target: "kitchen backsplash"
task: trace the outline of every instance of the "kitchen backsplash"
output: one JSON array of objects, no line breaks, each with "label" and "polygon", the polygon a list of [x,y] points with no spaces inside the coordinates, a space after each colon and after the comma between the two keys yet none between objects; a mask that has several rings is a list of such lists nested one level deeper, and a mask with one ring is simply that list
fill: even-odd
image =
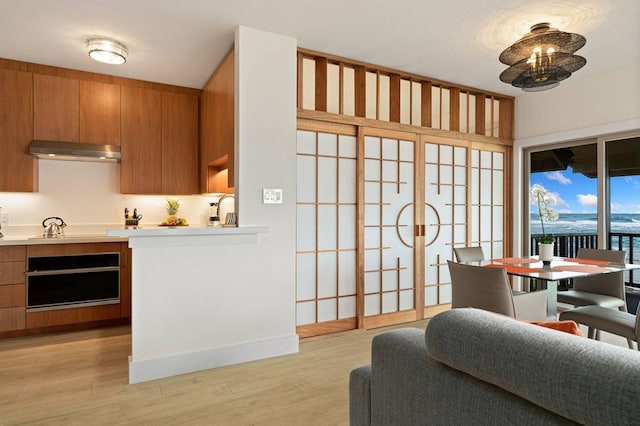
[{"label": "kitchen backsplash", "polygon": [[119,193],[120,179],[120,164],[110,163],[39,160],[39,193],[14,193],[0,192],[0,206],[3,214],[8,213],[9,223],[2,226],[2,232],[8,236],[17,236],[37,234],[41,232],[43,219],[53,216],[61,217],[68,225],[65,229],[66,234],[90,234],[101,233],[108,229],[124,226],[124,208],[126,207],[132,212],[134,208],[143,216],[139,226],[158,226],[166,217],[166,198],[175,198],[180,200],[179,216],[187,219],[191,226],[204,226],[208,223],[209,203],[218,199],[219,195],[206,195],[178,196],[170,194],[163,196],[127,195]]}]

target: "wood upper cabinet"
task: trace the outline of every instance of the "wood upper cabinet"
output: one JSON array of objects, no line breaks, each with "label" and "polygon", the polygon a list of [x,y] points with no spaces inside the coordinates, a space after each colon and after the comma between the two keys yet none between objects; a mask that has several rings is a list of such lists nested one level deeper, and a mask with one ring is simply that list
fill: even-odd
[{"label": "wood upper cabinet", "polygon": [[162,194],[192,194],[198,192],[198,97],[170,92],[163,92],[162,97]]},{"label": "wood upper cabinet", "polygon": [[128,87],[121,87],[121,120],[122,124],[121,135],[122,154],[121,167],[121,193],[156,194],[193,194],[198,192],[197,172],[198,156],[198,97],[179,93]]},{"label": "wood upper cabinet", "polygon": [[121,149],[122,153],[121,166],[121,193],[162,194],[162,92],[157,90],[123,86],[121,90]]},{"label": "wood upper cabinet", "polygon": [[33,136],[33,74],[28,72],[0,69],[0,186],[0,192],[31,192],[37,190],[37,160],[28,153],[28,148]]},{"label": "wood upper cabinet", "polygon": [[42,74],[34,74],[34,91],[33,95],[34,103],[34,139],[73,142],[79,142],[120,145],[120,86],[116,85]]},{"label": "wood upper cabinet", "polygon": [[235,74],[234,51],[231,50],[205,85],[201,96],[200,117],[200,190],[205,193],[218,192],[233,193],[235,175],[234,171],[235,105]]},{"label": "wood upper cabinet", "polygon": [[34,139],[73,142],[79,142],[79,97],[80,87],[79,80],[75,79],[41,74],[33,74],[33,99]]},{"label": "wood upper cabinet", "polygon": [[108,84],[88,81],[80,81],[79,102],[79,133],[81,142],[101,144],[120,145],[120,121],[121,117],[120,92],[120,86],[112,84]]}]

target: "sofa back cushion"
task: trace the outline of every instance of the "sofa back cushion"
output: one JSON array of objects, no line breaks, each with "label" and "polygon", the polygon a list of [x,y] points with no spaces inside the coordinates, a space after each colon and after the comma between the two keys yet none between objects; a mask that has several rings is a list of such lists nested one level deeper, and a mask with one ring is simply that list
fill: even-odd
[{"label": "sofa back cushion", "polygon": [[484,381],[488,382],[568,419],[584,424],[636,424],[640,416],[640,353],[627,349],[518,321],[504,316],[481,310],[468,308],[451,310],[440,314],[431,319],[426,329],[425,338],[428,355],[437,361]]}]

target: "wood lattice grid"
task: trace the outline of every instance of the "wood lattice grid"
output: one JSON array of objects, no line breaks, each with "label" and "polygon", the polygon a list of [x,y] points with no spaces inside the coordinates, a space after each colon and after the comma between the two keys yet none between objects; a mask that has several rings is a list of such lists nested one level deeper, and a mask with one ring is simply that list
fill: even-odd
[{"label": "wood lattice grid", "polygon": [[[353,318],[351,323],[355,324],[356,298],[355,267],[356,261],[355,234],[352,238],[353,247],[345,248],[341,246],[341,239],[345,239],[341,232],[341,209],[347,207],[352,208],[352,230],[356,227],[355,165],[356,159],[355,137],[351,135],[332,134],[323,132],[307,130],[308,131],[299,130],[299,140],[304,133],[313,135],[314,141],[314,147],[313,152],[301,152],[300,146],[297,154],[299,158],[308,158],[313,160],[315,172],[314,187],[315,199],[311,201],[297,201],[298,209],[302,206],[310,206],[314,209],[315,225],[314,247],[310,250],[301,250],[299,241],[297,250],[298,266],[300,268],[300,256],[311,255],[315,257],[314,278],[315,284],[314,297],[303,298],[297,297],[297,305],[314,303],[314,323],[330,321],[338,321]],[[320,230],[321,212],[323,207],[335,207],[335,247],[330,249],[320,248]],[[321,189],[319,187],[322,178],[319,174],[322,160],[335,161],[336,174],[333,192],[335,196],[335,202],[328,202],[320,200]],[[335,288],[333,294],[328,296],[322,296],[320,257],[329,254],[335,254]],[[353,202],[343,202],[341,192],[341,164],[344,160],[352,163],[353,175],[345,178],[350,180],[353,187]],[[345,253],[352,253],[354,274],[352,286],[353,291],[345,292],[341,280],[341,256]],[[321,153],[320,138],[334,138],[335,144],[335,155]],[[321,305],[325,302],[335,301],[335,315],[331,318],[321,318]],[[353,145],[351,154],[344,155],[341,148],[349,139],[343,139],[341,144],[341,138],[349,138]],[[353,313],[345,315],[341,312],[344,308],[341,303],[350,298],[354,307],[347,309]]]},{"label": "wood lattice grid", "polygon": [[[379,243],[378,247],[372,247],[365,243],[364,251],[367,258],[367,252],[376,251],[378,255],[378,268],[369,269],[365,266],[364,270],[365,282],[367,277],[377,273],[377,290],[368,290],[365,285],[363,293],[365,307],[371,308],[371,304],[366,301],[371,300],[377,296],[377,308],[375,313],[369,313],[373,315],[379,315],[391,312],[397,312],[415,307],[406,307],[402,305],[402,296],[409,292],[413,300],[414,288],[402,288],[402,282],[401,275],[402,271],[408,271],[408,267],[403,265],[399,257],[395,257],[395,267],[384,267],[385,261],[384,253],[393,247],[383,245],[385,238],[385,230],[395,229],[399,236],[402,229],[409,226],[401,224],[398,216],[394,217],[395,223],[385,223],[384,207],[391,207],[392,203],[386,202],[384,189],[386,185],[395,185],[395,194],[400,194],[402,188],[410,184],[413,189],[413,182],[409,182],[401,178],[401,168],[403,164],[411,166],[412,174],[414,169],[413,152],[410,160],[402,159],[400,144],[408,142],[399,139],[370,136],[365,136],[365,143],[375,140],[378,146],[378,152],[363,155],[363,162],[377,163],[377,179],[372,179],[366,175],[368,167],[364,167],[365,173],[364,184],[377,184],[377,201],[364,200],[365,212],[368,206],[373,206],[377,208],[377,218],[373,224],[368,224],[367,219],[372,217],[365,214],[364,229],[378,229],[377,239]],[[389,272],[395,272],[395,287],[391,289],[385,289],[385,274]],[[389,158],[384,155],[384,144],[395,143],[395,154]],[[385,297],[395,294],[395,310],[385,308]],[[385,165],[392,165],[395,172],[395,179],[385,179]],[[401,243],[413,249],[413,241],[408,245],[401,240],[396,243]],[[403,210],[399,210],[396,214],[400,214]]]},{"label": "wood lattice grid", "polygon": [[[447,271],[443,272],[447,267],[446,261],[453,258],[453,245],[466,245],[466,232],[467,222],[466,208],[467,198],[455,194],[468,193],[467,168],[467,148],[463,146],[430,143],[427,139],[424,144],[425,156],[424,160],[425,174],[425,214],[428,213],[428,208],[432,208],[437,218],[437,223],[426,223],[428,228],[438,228],[437,236],[442,236],[432,242],[427,238],[425,250],[425,256],[430,256],[429,250],[435,252],[435,260],[425,263],[424,300],[426,306],[434,306],[430,302],[434,299],[428,293],[435,290],[435,304],[450,303],[450,290],[443,293],[443,286],[449,288],[450,284]],[[428,268],[433,268],[435,277],[433,282],[428,281]],[[434,200],[427,194],[429,187],[435,187]],[[457,229],[464,229],[461,242],[457,240]],[[447,189],[450,198],[446,199],[442,189]],[[440,219],[447,217],[451,219],[447,222]],[[441,205],[441,211],[434,206]],[[445,152],[449,158],[445,159]]]},{"label": "wood lattice grid", "polygon": [[[513,98],[485,91],[352,60],[299,48],[298,59],[298,108],[373,119],[377,120],[483,135],[495,138],[513,138]],[[414,102],[414,93],[420,92],[420,102]],[[349,70],[349,76],[353,75],[353,82],[344,70]],[[344,106],[354,104],[353,110]]]}]

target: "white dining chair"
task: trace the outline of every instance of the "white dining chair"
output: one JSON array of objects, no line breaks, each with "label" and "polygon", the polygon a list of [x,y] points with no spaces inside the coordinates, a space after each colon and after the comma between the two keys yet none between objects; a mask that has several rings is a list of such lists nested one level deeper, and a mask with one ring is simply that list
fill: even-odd
[{"label": "white dining chair", "polygon": [[485,259],[484,253],[482,247],[478,246],[474,246],[472,247],[463,247],[453,248],[454,253],[457,260],[459,262],[484,261]]},{"label": "white dining chair", "polygon": [[629,313],[596,305],[587,305],[568,310],[560,313],[559,320],[571,320],[588,327],[588,338],[593,339],[595,330],[604,331],[627,338],[629,348],[633,349],[632,341],[636,341],[636,347],[640,352],[640,345],[638,345],[638,340],[640,336],[640,318],[637,311],[635,315]]},{"label": "white dining chair", "polygon": [[451,280],[452,302],[452,308],[464,308],[471,307],[485,310],[524,320],[539,321],[547,321],[547,291],[539,291],[527,293],[521,292],[512,292],[509,280],[505,268],[483,267],[448,261]]}]

